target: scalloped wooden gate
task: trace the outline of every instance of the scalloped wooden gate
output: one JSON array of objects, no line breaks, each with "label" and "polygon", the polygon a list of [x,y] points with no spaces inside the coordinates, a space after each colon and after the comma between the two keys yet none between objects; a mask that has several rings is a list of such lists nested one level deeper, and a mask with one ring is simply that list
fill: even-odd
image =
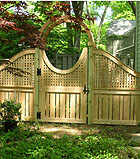
[{"label": "scalloped wooden gate", "polygon": [[87,105],[87,95],[88,94],[83,91],[86,86],[87,88],[87,50],[85,47],[77,63],[71,68],[67,70],[60,70],[56,68],[51,64],[46,56],[45,51],[40,51],[39,63],[41,70],[41,74],[39,78],[39,110],[41,117],[40,121],[53,122],[64,122],[75,123],[73,122],[80,123],[86,123]]},{"label": "scalloped wooden gate", "polygon": [[[88,84],[89,92],[87,101],[87,49],[84,49],[78,61],[73,68],[66,70],[60,70],[53,67],[47,58],[44,51],[31,49],[23,51],[10,59],[10,64],[0,66],[0,102],[11,98],[22,103],[22,120],[35,120],[40,119],[40,121],[53,122],[86,123],[86,115],[88,118],[88,124],[96,123],[103,124],[136,124],[140,122],[140,73],[136,72],[108,53],[100,50],[95,49],[94,42],[92,34],[85,24],[79,21],[80,25],[84,28],[88,35],[89,41],[88,45],[89,47],[89,58],[88,62],[89,66],[88,79]],[[44,24],[40,31],[41,31],[44,40],[48,34],[55,26],[65,22],[74,22],[74,19],[68,16],[62,16],[55,22],[51,21],[51,20]],[[86,109],[88,104],[88,110]]]},{"label": "scalloped wooden gate", "polygon": [[[93,55],[92,59],[93,65],[88,69],[94,69],[91,75],[91,79],[93,82],[92,87],[89,91],[92,95],[91,100],[92,104],[91,111],[87,113],[87,93],[83,91],[86,85],[87,88],[87,49],[84,49],[79,60],[74,67],[68,70],[58,70],[51,65],[45,54],[45,51],[38,50],[39,52],[40,58],[37,57],[37,51],[30,49],[21,52],[10,59],[10,63],[5,65],[0,66],[0,103],[5,100],[14,99],[22,104],[22,120],[30,120],[35,121],[38,113],[39,118],[39,111],[41,116],[40,121],[53,122],[86,123],[86,113],[88,118],[91,118],[91,123],[96,124],[113,124],[134,125],[140,122],[140,73],[136,72],[108,53],[94,48],[92,54]],[[37,76],[40,72],[41,67],[41,76]],[[38,66],[38,59],[40,67]],[[89,95],[88,100],[89,102]]]}]

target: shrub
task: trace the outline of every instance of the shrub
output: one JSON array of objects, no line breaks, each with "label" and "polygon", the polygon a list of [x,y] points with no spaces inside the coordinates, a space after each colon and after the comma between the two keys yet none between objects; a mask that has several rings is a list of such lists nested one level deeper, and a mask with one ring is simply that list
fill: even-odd
[{"label": "shrub", "polygon": [[16,101],[14,100],[6,100],[2,103],[0,103],[0,117],[4,126],[6,133],[9,129],[10,130],[14,129],[17,125],[17,123],[20,119],[21,113],[20,111],[21,105],[20,103],[16,103]]}]

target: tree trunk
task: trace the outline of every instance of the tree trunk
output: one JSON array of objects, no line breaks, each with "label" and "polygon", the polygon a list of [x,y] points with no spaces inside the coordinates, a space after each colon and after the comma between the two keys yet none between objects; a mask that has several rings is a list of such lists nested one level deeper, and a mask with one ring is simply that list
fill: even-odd
[{"label": "tree trunk", "polygon": [[71,47],[72,49],[74,45],[73,42],[74,44],[73,40],[73,36],[71,27],[71,23],[66,23],[67,29],[67,33],[68,37],[67,42],[68,40],[68,48],[70,51]]},{"label": "tree trunk", "polygon": [[[101,37],[101,31],[104,20],[106,15],[107,11],[110,1],[109,0],[107,5],[106,5],[103,13],[101,19],[99,26],[98,36],[97,41],[97,45],[100,41]],[[98,48],[98,45],[97,46]]]},{"label": "tree trunk", "polygon": [[128,1],[132,9],[135,16],[136,16],[136,6],[134,2],[132,1]]},{"label": "tree trunk", "polygon": [[[73,34],[70,33],[72,33],[71,24],[72,23],[66,23],[67,29],[68,40],[67,38],[68,46],[69,51],[72,47],[73,49]],[[67,11],[66,9],[65,15],[70,15],[70,9],[68,9]],[[70,7],[70,1],[67,1],[64,3],[69,4]]]},{"label": "tree trunk", "polygon": [[[72,1],[72,4],[75,15],[76,18],[78,18],[82,16],[83,9],[84,1]],[[74,47],[77,48],[79,53],[80,53],[80,41],[81,33],[82,32],[79,31],[75,32],[74,43]],[[76,24],[77,26],[78,28],[78,24]]]}]

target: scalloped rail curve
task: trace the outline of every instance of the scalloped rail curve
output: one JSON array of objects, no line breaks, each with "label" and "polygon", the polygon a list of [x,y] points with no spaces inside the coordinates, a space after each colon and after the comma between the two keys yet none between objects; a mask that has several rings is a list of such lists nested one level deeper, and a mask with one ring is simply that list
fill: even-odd
[{"label": "scalloped rail curve", "polygon": [[93,74],[94,88],[101,88],[108,89],[106,88],[115,89],[140,89],[140,73],[137,72],[128,66],[126,65],[117,58],[107,52],[100,50],[94,49],[93,52],[94,57],[93,59],[94,67]]},{"label": "scalloped rail curve", "polygon": [[61,70],[53,66],[46,55],[45,51],[43,51],[45,50],[41,51],[43,59],[45,63],[49,68],[50,69],[54,72],[60,74],[67,74],[72,72],[78,68],[84,58],[87,57],[87,48],[83,48],[83,50],[78,60],[75,65],[71,68],[67,70]]}]

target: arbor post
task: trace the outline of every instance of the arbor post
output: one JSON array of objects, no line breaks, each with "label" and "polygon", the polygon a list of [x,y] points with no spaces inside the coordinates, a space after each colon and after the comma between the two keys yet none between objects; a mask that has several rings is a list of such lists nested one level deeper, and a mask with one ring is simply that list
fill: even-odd
[{"label": "arbor post", "polygon": [[88,99],[88,123],[89,125],[92,124],[92,99],[93,85],[93,50],[94,42],[90,41],[88,44],[89,48],[89,60],[88,69],[89,67],[88,74],[88,86],[89,90]]},{"label": "arbor post", "polygon": [[37,115],[37,114],[39,110],[39,77],[37,75],[37,68],[39,68],[39,50],[37,47],[35,50],[35,110],[34,108],[35,115],[34,113],[35,117],[35,122],[37,123],[38,122]]}]

